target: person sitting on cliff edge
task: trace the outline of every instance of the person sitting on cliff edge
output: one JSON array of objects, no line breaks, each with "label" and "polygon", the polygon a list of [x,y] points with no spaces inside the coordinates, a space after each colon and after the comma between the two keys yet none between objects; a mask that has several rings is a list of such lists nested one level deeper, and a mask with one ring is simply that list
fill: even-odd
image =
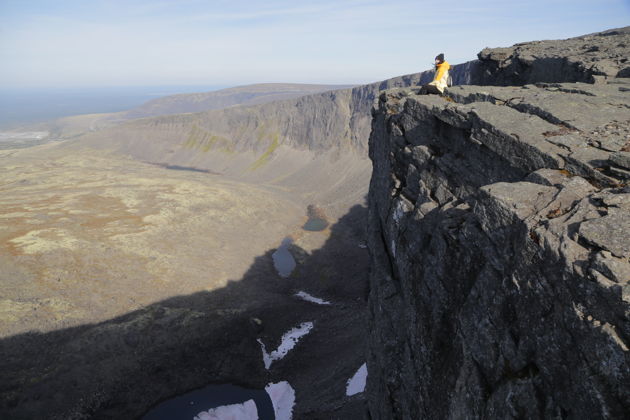
[{"label": "person sitting on cliff edge", "polygon": [[435,75],[433,81],[427,84],[423,85],[418,94],[443,94],[445,89],[448,87],[448,83],[450,64],[446,61],[443,53],[441,53],[435,57]]}]

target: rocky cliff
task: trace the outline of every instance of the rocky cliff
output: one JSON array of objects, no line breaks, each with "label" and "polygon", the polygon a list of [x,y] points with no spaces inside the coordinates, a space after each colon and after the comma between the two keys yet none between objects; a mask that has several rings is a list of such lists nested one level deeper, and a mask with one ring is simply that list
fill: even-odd
[{"label": "rocky cliff", "polygon": [[406,418],[624,418],[630,411],[630,186],[630,81],[627,77],[630,48],[630,31],[626,28],[568,40],[529,43],[503,49],[484,49],[469,76],[472,82],[514,86],[460,86],[449,89],[447,96],[419,96],[411,89],[394,89],[381,93],[373,111],[370,151],[373,167],[369,198],[369,245],[372,261],[370,280],[370,345],[368,363],[369,407],[372,419]]},{"label": "rocky cliff", "polygon": [[338,89],[351,87],[346,85],[285,84],[279,83],[266,83],[234,87],[215,91],[172,95],[153,99],[140,106],[127,111],[113,115],[111,119],[133,119],[172,114],[201,112],[214,109],[221,109],[234,106],[260,104]]}]

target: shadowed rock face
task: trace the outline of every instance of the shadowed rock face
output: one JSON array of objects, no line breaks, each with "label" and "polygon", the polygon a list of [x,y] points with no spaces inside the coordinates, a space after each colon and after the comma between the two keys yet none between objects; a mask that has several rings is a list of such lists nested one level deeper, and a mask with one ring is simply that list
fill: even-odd
[{"label": "shadowed rock face", "polygon": [[[369,149],[374,168],[369,193],[369,245],[372,261],[369,307],[370,317],[368,396],[371,418],[623,418],[630,410],[630,233],[630,188],[628,184],[628,152],[630,148],[630,79],[613,78],[622,71],[618,68],[604,74],[609,78],[598,84],[559,83],[556,62],[544,58],[568,50],[563,66],[573,60],[572,52],[594,44],[608,54],[628,32],[623,30],[563,41],[528,43],[505,50],[482,51],[479,58],[502,64],[486,75],[499,84],[548,81],[519,87],[460,86],[449,89],[446,97],[418,96],[406,88],[383,92],[375,108]],[[513,73],[527,50],[547,53],[532,59],[529,75]],[[597,75],[598,60],[589,68],[583,67],[561,76],[570,79]]]}]

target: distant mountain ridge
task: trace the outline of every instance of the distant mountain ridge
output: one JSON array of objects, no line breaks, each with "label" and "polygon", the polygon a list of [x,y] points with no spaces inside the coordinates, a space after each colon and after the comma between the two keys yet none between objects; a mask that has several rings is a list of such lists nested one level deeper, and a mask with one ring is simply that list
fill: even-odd
[{"label": "distant mountain ridge", "polygon": [[173,114],[201,112],[215,109],[219,109],[242,105],[255,105],[333,90],[344,89],[353,85],[346,85],[294,84],[286,83],[264,83],[233,87],[216,91],[185,94],[177,94],[153,99],[140,106],[117,115],[123,119],[132,119]]}]

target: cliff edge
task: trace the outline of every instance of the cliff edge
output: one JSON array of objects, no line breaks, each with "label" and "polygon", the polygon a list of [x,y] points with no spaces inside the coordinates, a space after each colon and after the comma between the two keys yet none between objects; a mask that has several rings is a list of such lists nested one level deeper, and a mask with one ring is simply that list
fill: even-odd
[{"label": "cliff edge", "polygon": [[[522,44],[508,49],[483,50],[473,81],[512,86],[458,86],[449,89],[446,97],[417,95],[413,89],[394,89],[382,92],[374,108],[370,148],[373,169],[369,197],[369,245],[372,261],[369,304],[370,320],[368,397],[371,419],[405,418],[623,418],[630,410],[630,186],[630,79],[626,78],[630,44],[628,28],[568,40]],[[594,58],[577,52],[595,47],[602,53]]]}]

